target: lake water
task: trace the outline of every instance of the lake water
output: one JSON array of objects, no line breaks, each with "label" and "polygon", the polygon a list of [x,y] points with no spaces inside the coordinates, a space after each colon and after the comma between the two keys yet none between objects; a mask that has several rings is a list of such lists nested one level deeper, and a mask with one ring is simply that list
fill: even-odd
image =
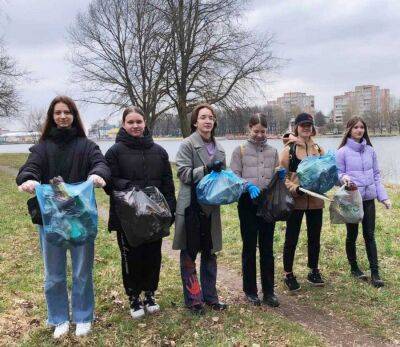
[{"label": "lake water", "polygon": [[[371,139],[372,142],[378,157],[381,173],[385,183],[400,183],[400,136],[395,136],[393,137],[376,137]],[[171,161],[174,161],[181,141],[177,140],[158,140],[156,142],[165,148],[169,155]],[[12,144],[8,145],[0,145],[0,153],[28,153],[29,151],[30,144]],[[224,139],[220,141],[226,152],[228,165],[233,151],[239,144],[244,143],[244,140],[226,140]],[[317,141],[326,151],[327,149],[336,150],[337,147],[341,139],[339,138],[322,137],[317,139]],[[270,145],[274,146],[280,152],[283,148],[283,142],[279,139],[272,140],[268,140]],[[103,153],[115,142],[112,141],[99,141],[98,143]]]}]

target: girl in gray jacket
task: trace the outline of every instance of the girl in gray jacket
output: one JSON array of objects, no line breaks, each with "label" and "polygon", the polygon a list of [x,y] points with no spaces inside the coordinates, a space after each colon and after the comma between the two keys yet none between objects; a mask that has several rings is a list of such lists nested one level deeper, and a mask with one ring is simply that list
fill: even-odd
[{"label": "girl in gray jacket", "polygon": [[259,196],[261,190],[267,187],[274,174],[276,168],[279,164],[279,158],[277,150],[266,142],[267,121],[265,115],[261,114],[256,114],[251,117],[249,121],[250,136],[247,141],[236,148],[233,153],[230,166],[233,172],[247,181],[247,192],[242,195],[238,204],[238,210],[241,234],[243,242],[242,255],[243,290],[248,301],[253,304],[259,306],[261,303],[257,293],[256,274],[256,256],[257,238],[259,243],[260,259],[261,280],[263,295],[263,302],[272,307],[279,306],[279,302],[274,293],[274,270],[273,239],[275,223],[267,223],[263,218],[256,216],[257,206],[253,200]]},{"label": "girl in gray jacket", "polygon": [[[176,156],[177,175],[180,181],[180,188],[177,203],[173,249],[181,250],[180,259],[180,264],[185,304],[194,314],[204,314],[204,303],[214,310],[225,310],[227,305],[219,301],[216,286],[217,264],[216,252],[222,250],[222,236],[220,210],[219,206],[199,205],[207,222],[203,231],[205,235],[200,249],[193,250],[191,236],[191,225],[186,225],[185,210],[191,203],[191,185],[196,184],[207,174],[212,171],[220,172],[225,166],[225,153],[222,147],[214,138],[214,132],[217,125],[214,108],[207,104],[200,104],[193,110],[191,118],[191,128],[192,134],[183,141]],[[201,253],[200,276],[200,284],[197,277],[195,260],[199,251]]]}]

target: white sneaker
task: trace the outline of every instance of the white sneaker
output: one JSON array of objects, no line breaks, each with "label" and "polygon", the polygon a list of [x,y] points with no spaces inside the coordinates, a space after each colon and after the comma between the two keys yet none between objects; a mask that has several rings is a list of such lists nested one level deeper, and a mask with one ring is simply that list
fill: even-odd
[{"label": "white sneaker", "polygon": [[139,297],[132,297],[130,300],[130,313],[133,319],[138,319],[144,316],[145,314],[145,312],[143,308],[143,304]]},{"label": "white sneaker", "polygon": [[155,299],[154,294],[153,292],[146,292],[145,295],[144,306],[146,310],[149,314],[152,314],[157,312],[160,310],[160,306],[156,303]]},{"label": "white sneaker", "polygon": [[91,322],[87,322],[85,323],[77,323],[76,326],[76,330],[75,335],[78,336],[85,336],[89,334],[91,330],[92,324]]},{"label": "white sneaker", "polygon": [[53,335],[53,338],[57,339],[64,335],[68,333],[69,329],[69,321],[62,323],[56,326],[55,327]]}]

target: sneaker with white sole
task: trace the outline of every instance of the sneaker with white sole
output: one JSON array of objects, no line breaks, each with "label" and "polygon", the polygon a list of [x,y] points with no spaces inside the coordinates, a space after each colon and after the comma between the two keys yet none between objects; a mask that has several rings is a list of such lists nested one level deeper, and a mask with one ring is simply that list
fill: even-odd
[{"label": "sneaker with white sole", "polygon": [[75,335],[78,336],[85,336],[89,334],[91,330],[92,324],[91,322],[87,322],[85,323],[77,323],[76,326],[76,330]]},{"label": "sneaker with white sole", "polygon": [[143,304],[139,296],[137,297],[131,297],[130,300],[130,313],[133,319],[138,319],[144,316],[145,314],[144,307],[143,309]]},{"label": "sneaker with white sole", "polygon": [[53,335],[54,338],[57,339],[61,337],[69,332],[69,321],[62,323],[56,326],[55,327]]},{"label": "sneaker with white sole", "polygon": [[150,292],[145,292],[145,299],[143,303],[146,310],[149,314],[152,314],[158,312],[160,309],[159,305],[156,303],[154,295],[154,292],[148,291]]}]

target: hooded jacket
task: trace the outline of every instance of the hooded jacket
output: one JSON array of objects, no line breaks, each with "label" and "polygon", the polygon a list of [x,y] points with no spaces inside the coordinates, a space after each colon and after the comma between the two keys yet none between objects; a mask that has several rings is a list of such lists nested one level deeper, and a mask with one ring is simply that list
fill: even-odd
[{"label": "hooded jacket", "polygon": [[77,183],[87,180],[88,176],[95,174],[103,178],[108,184],[110,177],[110,171],[102,154],[98,146],[92,141],[85,137],[77,137],[75,128],[67,129],[62,129],[52,128],[49,137],[30,148],[30,154],[25,164],[20,169],[16,179],[17,184],[20,185],[28,180],[35,180],[43,184],[48,184],[49,180],[57,176],[61,176],[66,183]]},{"label": "hooded jacket", "polygon": [[339,175],[339,179],[342,180],[343,176],[346,175],[350,177],[351,181],[357,185],[363,200],[371,200],[376,198],[381,202],[388,199],[388,196],[381,182],[380,170],[379,169],[376,154],[372,146],[367,145],[365,138],[359,143],[348,137],[346,144],[337,151],[336,159]]},{"label": "hooded jacket", "polygon": [[[174,215],[176,207],[175,190],[170,162],[168,155],[164,148],[154,142],[149,130],[146,127],[143,137],[137,138],[128,134],[124,128],[120,128],[116,138],[116,142],[107,152],[105,157],[111,170],[111,184],[107,187],[106,191],[110,196],[112,190],[125,190],[134,187],[144,188],[148,186],[156,186],[164,196],[170,208],[172,215]],[[119,219],[115,210],[115,205],[111,195],[108,227],[109,231],[116,230],[122,231]]]},{"label": "hooded jacket", "polygon": [[280,155],[280,165],[286,169],[288,173],[286,178],[285,183],[295,200],[295,209],[301,210],[314,209],[321,209],[325,206],[323,200],[313,197],[307,194],[298,195],[297,190],[300,184],[298,176],[296,172],[289,171],[290,154],[289,153],[291,144],[296,142],[296,158],[300,161],[306,157],[306,156],[315,155],[319,156],[324,154],[323,148],[314,143],[313,139],[311,138],[305,143],[299,141],[289,140]]}]

